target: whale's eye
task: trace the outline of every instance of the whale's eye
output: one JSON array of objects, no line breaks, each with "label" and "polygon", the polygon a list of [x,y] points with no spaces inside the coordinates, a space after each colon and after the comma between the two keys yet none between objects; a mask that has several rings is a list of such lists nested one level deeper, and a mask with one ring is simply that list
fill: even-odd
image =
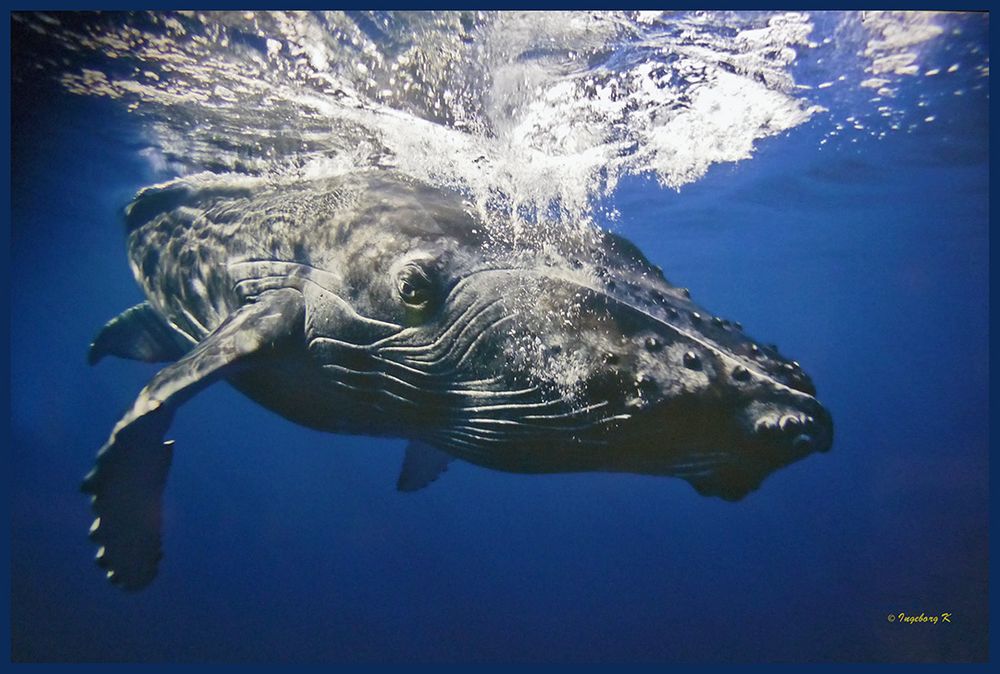
[{"label": "whale's eye", "polygon": [[423,268],[416,264],[407,264],[399,273],[397,280],[397,290],[401,299],[408,305],[415,308],[425,307],[431,300],[433,285],[429,275]]}]

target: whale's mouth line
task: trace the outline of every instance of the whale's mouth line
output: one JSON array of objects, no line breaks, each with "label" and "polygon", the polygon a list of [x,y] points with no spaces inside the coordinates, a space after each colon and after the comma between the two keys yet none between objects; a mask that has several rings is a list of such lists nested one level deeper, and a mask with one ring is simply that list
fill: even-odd
[{"label": "whale's mouth line", "polygon": [[811,393],[787,384],[774,377],[764,369],[754,360],[732,354],[723,347],[705,338],[699,333],[688,330],[670,321],[668,317],[658,316],[618,295],[565,275],[526,269],[526,273],[569,284],[592,293],[616,308],[625,310],[634,314],[679,338],[704,349],[727,365],[727,369],[743,367],[756,376],[765,379],[778,390],[794,398],[805,397],[818,403],[815,396]]},{"label": "whale's mouth line", "polygon": [[749,359],[734,357],[714,343],[706,339],[698,333],[693,332],[671,322],[667,318],[656,315],[626,299],[614,294],[577,280],[561,276],[550,277],[570,283],[593,293],[618,309],[623,309],[633,313],[679,338],[704,349],[715,357],[723,361],[731,368],[739,366],[744,367],[758,376],[766,378],[776,386],[798,395],[805,395],[814,399],[814,396],[789,386],[775,379],[765,371],[761,369],[759,364]]},{"label": "whale's mouth line", "polygon": [[[462,288],[474,278],[485,274],[498,273],[540,278],[559,283],[564,283],[599,297],[615,307],[630,311],[651,323],[670,332],[679,338],[703,348],[719,357],[740,365],[748,366],[761,376],[768,376],[766,372],[761,372],[758,364],[742,359],[732,358],[716,345],[706,340],[700,335],[670,322],[667,318],[656,315],[619,296],[577,278],[561,273],[551,271],[520,267],[480,269],[463,278],[453,289],[453,294]],[[786,388],[801,393],[796,389],[774,382]],[[376,342],[373,347],[379,346]],[[394,339],[390,336],[387,340]]]}]

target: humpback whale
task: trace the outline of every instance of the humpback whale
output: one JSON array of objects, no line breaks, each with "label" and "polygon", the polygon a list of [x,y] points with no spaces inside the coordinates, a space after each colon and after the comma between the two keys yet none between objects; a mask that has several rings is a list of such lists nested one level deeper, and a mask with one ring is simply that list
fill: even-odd
[{"label": "humpback whale", "polygon": [[409,492],[431,483],[453,459],[510,472],[613,471],[679,477],[704,495],[739,501],[775,470],[832,444],[832,422],[802,367],[744,333],[741,325],[694,305],[687,290],[673,285],[632,243],[613,233],[593,228],[530,240],[487,226],[457,194],[384,171],[371,170],[333,178],[287,182],[246,179],[180,179],[141,191],[126,209],[127,245],[132,270],[147,299],[106,324],[89,348],[92,364],[107,355],[168,364],[151,379],[112,431],[83,484],[96,516],[90,531],[107,578],[125,590],[138,590],[153,581],[162,555],[160,507],[174,445],[163,438],[180,404],[214,382],[224,379],[250,398],[296,423],[330,432],[408,438],[398,489]]}]

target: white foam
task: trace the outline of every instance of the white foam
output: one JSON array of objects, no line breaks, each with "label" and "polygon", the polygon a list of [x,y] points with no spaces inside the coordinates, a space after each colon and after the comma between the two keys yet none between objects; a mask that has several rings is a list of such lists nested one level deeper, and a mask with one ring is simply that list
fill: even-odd
[{"label": "white foam", "polygon": [[[841,91],[833,82],[848,82],[846,72],[825,70],[810,82],[796,82],[795,65],[812,50],[839,48],[838,40],[814,33],[813,19],[804,13],[444,12],[362,13],[350,16],[339,12],[187,12],[165,16],[154,14],[81,28],[64,25],[54,16],[38,15],[39,29],[63,43],[76,59],[60,76],[70,92],[120,99],[148,121],[154,167],[165,172],[233,171],[276,179],[319,178],[369,166],[389,166],[419,179],[462,190],[484,218],[509,223],[514,236],[541,222],[588,222],[595,204],[627,175],[652,174],[664,185],[677,189],[703,176],[713,165],[750,158],[759,142],[805,123],[824,109],[807,97]],[[861,32],[864,77],[859,85],[891,98],[901,77],[940,71],[921,66],[921,48],[943,32],[940,15],[928,12],[867,12],[845,15],[834,37]],[[826,52],[813,66],[845,67]]]}]

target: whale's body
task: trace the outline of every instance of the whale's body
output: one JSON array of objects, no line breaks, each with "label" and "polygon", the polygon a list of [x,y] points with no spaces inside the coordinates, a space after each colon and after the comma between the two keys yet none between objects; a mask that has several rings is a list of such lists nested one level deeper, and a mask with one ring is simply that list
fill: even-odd
[{"label": "whale's body", "polygon": [[620,471],[682,477],[703,493],[736,501],[758,485],[771,471],[831,444],[832,424],[800,366],[746,336],[739,324],[715,317],[692,303],[686,290],[672,285],[630,242],[604,231],[577,232],[530,242],[502,234],[478,221],[455,195],[384,172],[364,172],[316,183],[274,184],[179,181],[140,193],[127,212],[129,257],[148,300],[108,323],[91,348],[92,362],[107,354],[150,361],[176,361],[156,375],[112,433],[85,483],[98,517],[91,532],[110,580],[132,590],[151,582],[160,556],[159,505],[172,447],[162,440],[176,406],[205,386],[223,378],[261,404],[298,423],[331,432],[403,437],[412,440],[397,486],[410,491],[431,482],[452,458],[513,472]]}]

